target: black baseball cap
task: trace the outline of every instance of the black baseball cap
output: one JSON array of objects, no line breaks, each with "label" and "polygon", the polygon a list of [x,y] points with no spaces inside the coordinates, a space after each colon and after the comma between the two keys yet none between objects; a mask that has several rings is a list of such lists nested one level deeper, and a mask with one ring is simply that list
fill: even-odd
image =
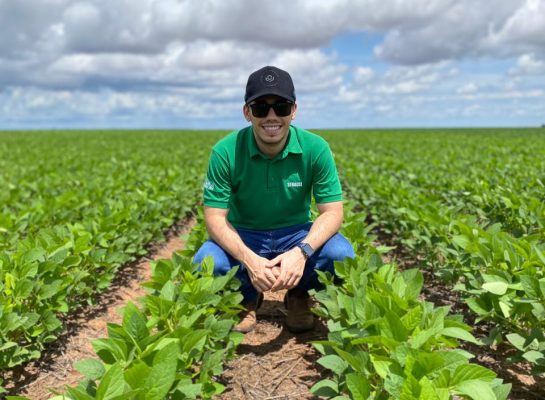
[{"label": "black baseball cap", "polygon": [[290,101],[295,102],[296,99],[294,87],[292,79],[288,72],[285,71],[273,66],[266,66],[254,72],[249,76],[244,99],[246,104],[260,97],[271,95],[275,95],[281,97]]}]

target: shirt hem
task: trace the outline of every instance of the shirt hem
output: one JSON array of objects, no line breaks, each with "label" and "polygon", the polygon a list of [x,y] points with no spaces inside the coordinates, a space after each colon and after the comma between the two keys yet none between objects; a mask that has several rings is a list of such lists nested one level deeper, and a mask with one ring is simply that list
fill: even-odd
[{"label": "shirt hem", "polygon": [[229,208],[229,204],[228,203],[214,202],[204,202],[204,206],[206,206],[214,208],[228,209]]},{"label": "shirt hem", "polygon": [[329,196],[318,199],[315,199],[317,204],[329,203],[333,202],[342,201],[343,199],[342,195],[337,195],[333,196]]}]

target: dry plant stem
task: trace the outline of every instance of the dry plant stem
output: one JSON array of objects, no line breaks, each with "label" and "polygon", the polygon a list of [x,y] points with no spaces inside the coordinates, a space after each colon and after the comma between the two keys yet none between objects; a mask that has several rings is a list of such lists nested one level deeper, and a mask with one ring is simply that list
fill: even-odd
[{"label": "dry plant stem", "polygon": [[277,382],[274,386],[272,391],[271,394],[274,394],[278,387],[286,378],[300,361],[302,360],[302,357],[299,357],[295,363],[289,368],[281,378],[281,379],[277,381]]},{"label": "dry plant stem", "polygon": [[268,397],[264,400],[273,400],[286,399],[295,398],[299,398],[299,396],[302,396],[308,394],[305,392],[301,392],[290,395],[283,395]]},{"label": "dry plant stem", "polygon": [[292,361],[296,360],[301,357],[294,356],[296,357],[285,358],[287,359],[278,360],[274,362],[274,366],[273,369],[277,368],[280,364],[290,361]]}]

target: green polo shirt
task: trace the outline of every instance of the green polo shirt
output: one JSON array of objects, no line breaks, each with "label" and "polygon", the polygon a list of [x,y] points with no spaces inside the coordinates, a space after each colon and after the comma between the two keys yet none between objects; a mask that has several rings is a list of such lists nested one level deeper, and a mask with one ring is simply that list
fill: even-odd
[{"label": "green polo shirt", "polygon": [[204,204],[209,207],[229,209],[228,220],[234,227],[261,230],[276,229],[309,222],[311,197],[313,195],[317,203],[328,203],[342,200],[342,191],[332,153],[326,141],[319,136],[294,126],[290,126],[288,140],[283,151],[271,159],[264,155],[257,146],[251,126],[231,133],[220,140],[212,149],[204,188]]}]

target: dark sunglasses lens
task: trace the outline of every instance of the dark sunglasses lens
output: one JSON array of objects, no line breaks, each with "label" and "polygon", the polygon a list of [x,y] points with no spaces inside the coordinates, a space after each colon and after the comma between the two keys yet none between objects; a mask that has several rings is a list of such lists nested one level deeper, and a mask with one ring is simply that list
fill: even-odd
[{"label": "dark sunglasses lens", "polygon": [[291,111],[291,103],[287,103],[283,102],[285,103],[277,103],[273,105],[273,110],[274,108],[275,114],[279,117],[284,117],[290,115]]},{"label": "dark sunglasses lens", "polygon": [[266,116],[268,114],[270,107],[268,104],[264,103],[256,103],[250,105],[252,112],[253,116],[258,118],[262,118]]},{"label": "dark sunglasses lens", "polygon": [[267,116],[271,107],[272,107],[277,117],[284,117],[290,115],[292,103],[284,102],[274,104],[260,103],[255,103],[250,105],[251,110],[254,117],[259,118],[263,118]]}]

